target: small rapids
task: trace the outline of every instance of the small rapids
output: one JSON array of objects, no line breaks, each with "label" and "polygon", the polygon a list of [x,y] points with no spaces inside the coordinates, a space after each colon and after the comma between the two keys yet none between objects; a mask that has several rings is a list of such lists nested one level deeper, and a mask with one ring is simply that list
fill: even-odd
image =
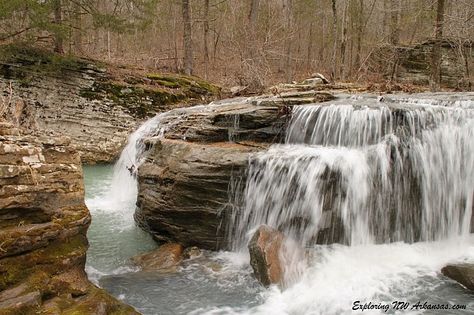
[{"label": "small rapids", "polygon": [[[187,262],[175,275],[160,275],[140,272],[129,265],[129,257],[155,248],[152,238],[133,224],[137,185],[134,173],[146,156],[146,137],[160,137],[184,118],[186,111],[205,111],[228,102],[217,102],[211,105],[175,110],[159,115],[142,125],[131,137],[114,169],[106,166],[85,167],[86,201],[93,215],[93,222],[89,232],[90,247],[87,265],[89,277],[112,294],[135,307],[144,314],[322,314],[449,314],[413,308],[417,302],[434,304],[465,305],[467,310],[455,310],[452,314],[472,314],[474,307],[471,295],[459,285],[440,274],[440,269],[448,263],[474,260],[474,237],[469,231],[473,208],[474,186],[474,95],[459,97],[446,93],[425,96],[394,95],[379,97],[367,95],[341,97],[335,101],[314,105],[295,106],[284,144],[275,144],[266,151],[255,154],[250,160],[245,182],[231,184],[230,199],[234,207],[228,229],[233,252],[204,252],[203,256]],[[308,263],[284,290],[276,286],[264,289],[253,278],[246,246],[255,229],[263,223],[278,228],[307,250]],[[384,306],[397,301],[409,303],[406,310],[352,310],[356,301]]]}]

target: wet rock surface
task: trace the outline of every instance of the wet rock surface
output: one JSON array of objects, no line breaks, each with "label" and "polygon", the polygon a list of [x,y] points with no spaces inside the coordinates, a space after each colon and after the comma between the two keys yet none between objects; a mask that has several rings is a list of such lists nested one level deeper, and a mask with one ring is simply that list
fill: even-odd
[{"label": "wet rock surface", "polygon": [[67,138],[49,138],[18,135],[18,130],[5,123],[0,126],[0,314],[37,314],[41,312],[49,314],[137,314],[132,308],[119,302],[88,281],[84,269],[88,244],[86,234],[90,221],[90,214],[84,203],[84,188],[82,178],[82,170],[79,154],[71,148]]},{"label": "wet rock surface", "polygon": [[144,254],[132,257],[132,262],[143,270],[148,271],[171,272],[176,271],[176,267],[180,264],[183,259],[183,246],[179,244],[175,243],[162,244],[158,249]]},{"label": "wet rock surface", "polygon": [[441,271],[443,275],[456,281],[468,289],[474,292],[474,264],[470,263],[462,263],[458,264],[451,264],[444,267]]},{"label": "wet rock surface", "polygon": [[161,242],[177,242],[186,247],[195,246],[205,249],[215,250],[228,247],[225,236],[231,204],[229,200],[229,190],[240,182],[244,182],[250,155],[265,150],[273,143],[279,143],[284,140],[286,125],[290,117],[293,105],[332,99],[332,94],[325,91],[301,91],[299,85],[289,85],[272,94],[248,98],[240,98],[215,102],[208,105],[169,112],[161,121],[160,127],[165,128],[164,137],[152,136],[144,140],[147,147],[146,159],[139,169],[138,174],[139,192],[135,219],[141,227],[152,233],[155,239]]},{"label": "wet rock surface", "polygon": [[249,242],[248,246],[250,257],[250,264],[253,268],[254,274],[258,281],[262,283],[264,286],[268,286],[272,284],[280,284],[283,280],[284,274],[284,267],[281,259],[284,239],[284,235],[280,232],[268,226],[264,225],[259,227]]}]

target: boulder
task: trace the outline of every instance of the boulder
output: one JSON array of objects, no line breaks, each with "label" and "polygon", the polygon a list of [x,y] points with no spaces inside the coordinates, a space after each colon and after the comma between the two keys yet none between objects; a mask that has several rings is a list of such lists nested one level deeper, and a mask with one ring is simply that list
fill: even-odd
[{"label": "boulder", "polygon": [[148,271],[173,272],[176,268],[181,262],[183,258],[183,246],[179,244],[175,243],[168,243],[162,245],[157,249],[148,253],[143,254],[132,257],[132,262],[143,270]]},{"label": "boulder", "polygon": [[281,251],[283,247],[284,235],[280,232],[266,225],[262,225],[257,230],[250,241],[248,246],[250,257],[250,263],[253,269],[255,277],[265,286],[269,286],[272,284],[281,284],[284,277],[284,268],[282,261]]},{"label": "boulder", "polygon": [[205,249],[214,250],[225,247],[225,226],[221,226],[221,220],[229,213],[229,202],[228,187],[234,175],[236,179],[242,175],[247,165],[249,155],[261,149],[260,147],[227,142],[207,144],[201,143],[194,143],[178,140],[162,139],[155,143],[146,162],[140,166],[138,175],[139,189],[137,207],[135,218],[140,226],[153,234],[156,240],[163,242],[177,242],[186,247],[195,246]]},{"label": "boulder", "polygon": [[273,143],[282,143],[286,135],[286,127],[292,111],[291,106],[335,98],[331,93],[315,91],[289,91],[280,95],[265,95],[247,98],[239,98],[214,102],[208,105],[182,109],[175,109],[160,118],[160,129],[164,130],[164,136],[151,136],[145,139],[146,158],[138,170],[138,195],[135,219],[140,227],[151,233],[159,242],[177,242],[186,247],[194,246],[211,250],[228,249],[229,245],[226,238],[229,218],[233,205],[229,202],[230,190],[240,189],[246,180],[246,173],[251,155],[265,150]]},{"label": "boulder", "polygon": [[474,264],[470,263],[461,263],[459,264],[450,264],[444,267],[443,267],[441,271],[443,275],[456,281],[468,289],[474,291]]}]

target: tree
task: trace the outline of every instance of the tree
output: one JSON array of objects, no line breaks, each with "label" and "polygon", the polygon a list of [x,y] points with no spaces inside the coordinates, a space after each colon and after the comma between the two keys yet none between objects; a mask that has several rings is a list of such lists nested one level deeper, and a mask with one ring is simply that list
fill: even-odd
[{"label": "tree", "polygon": [[336,73],[337,65],[337,49],[338,45],[337,44],[338,40],[337,31],[337,23],[338,25],[337,13],[336,0],[332,0],[331,4],[333,23],[332,33],[333,39],[333,48],[331,65],[332,63],[331,76],[333,80],[335,80],[337,75]]},{"label": "tree", "polygon": [[185,74],[190,75],[193,73],[193,54],[192,33],[191,10],[189,0],[182,0],[182,10],[184,30],[183,35],[184,56],[183,61]]},{"label": "tree", "polygon": [[62,7],[61,0],[53,0],[54,20],[54,24],[57,26],[56,31],[54,35],[54,51],[60,54],[64,54],[63,39],[63,34],[61,33],[62,19],[63,21],[62,12]]},{"label": "tree", "polygon": [[209,0],[204,0],[204,10],[203,31],[203,37],[204,55],[205,75],[206,80],[208,76],[209,58],[209,47],[208,43],[209,39]]},{"label": "tree", "polygon": [[432,49],[431,71],[430,86],[432,91],[436,91],[440,89],[441,77],[441,73],[440,69],[441,65],[441,44],[443,33],[443,29],[445,9],[445,0],[437,0],[437,11],[435,27],[435,40]]}]

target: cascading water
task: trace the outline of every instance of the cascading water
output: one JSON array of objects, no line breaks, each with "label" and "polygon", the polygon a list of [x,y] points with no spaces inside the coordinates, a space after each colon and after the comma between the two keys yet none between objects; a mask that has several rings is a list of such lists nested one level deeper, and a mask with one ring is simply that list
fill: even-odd
[{"label": "cascading water", "polygon": [[[142,161],[144,155],[145,145],[143,141],[144,137],[162,133],[164,129],[159,125],[164,114],[160,114],[147,121],[130,136],[128,142],[112,171],[106,166],[84,167],[86,187],[92,189],[86,189],[86,203],[92,214],[93,220],[87,236],[91,245],[88,252],[86,269],[91,280],[97,282],[104,276],[129,272],[134,269],[128,266],[128,258],[143,251],[150,250],[156,246],[150,236],[136,227],[133,218],[137,196],[137,182],[134,173]],[[92,183],[89,178],[95,178]]]},{"label": "cascading water", "polygon": [[[244,311],[233,310],[239,314],[354,314],[353,306],[355,302],[389,305],[394,301],[404,301],[410,303],[410,309],[402,313],[417,314],[427,311],[411,308],[418,301],[451,305],[467,299],[462,291],[453,291],[454,286],[446,291],[446,283],[439,276],[439,270],[448,262],[474,259],[474,248],[469,229],[472,216],[474,186],[474,102],[472,97],[460,100],[452,95],[432,95],[427,98],[401,96],[371,97],[351,97],[325,104],[294,107],[292,118],[287,129],[286,143],[272,146],[268,151],[256,154],[249,162],[247,178],[244,188],[236,189],[236,206],[229,229],[235,250],[244,252],[249,239],[258,226],[266,224],[280,229],[293,240],[303,245],[310,254],[306,268],[283,290],[276,288],[268,292],[262,305]],[[368,314],[379,314],[383,311],[365,310]],[[214,310],[208,314],[222,314]],[[467,310],[472,309],[472,303],[467,305]],[[329,243],[347,244],[320,245]],[[396,313],[392,308],[388,313]]]},{"label": "cascading water", "polygon": [[392,107],[378,101],[366,105],[355,100],[344,104],[337,104],[295,107],[292,119],[289,125],[285,145],[275,145],[266,152],[257,155],[250,162],[248,178],[243,195],[243,208],[236,212],[233,230],[238,234],[234,242],[236,249],[245,246],[249,232],[262,224],[268,224],[281,229],[304,244],[340,242],[352,245],[401,241],[408,242],[438,240],[453,236],[468,234],[472,210],[472,197],[474,190],[474,109],[456,106],[446,107],[430,105],[412,107],[404,106]]}]

